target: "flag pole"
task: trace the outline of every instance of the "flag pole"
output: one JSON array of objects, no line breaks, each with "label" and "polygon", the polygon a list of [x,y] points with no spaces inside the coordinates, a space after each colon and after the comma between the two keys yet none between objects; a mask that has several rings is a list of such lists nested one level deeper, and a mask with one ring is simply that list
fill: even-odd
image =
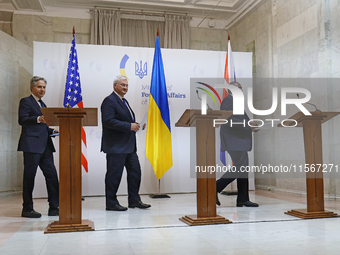
[{"label": "flag pole", "polygon": [[[149,197],[152,198],[170,198],[170,196],[164,193],[162,195],[160,192],[161,182],[160,184],[160,179],[158,179],[158,194],[150,194]],[[159,30],[157,27],[157,38],[159,35]]]},{"label": "flag pole", "polygon": [[[75,26],[73,26],[73,35],[75,35]],[[85,197],[83,195],[81,198],[82,201],[85,201]],[[66,107],[69,108],[70,108],[70,104]],[[83,128],[83,127],[82,126],[82,128]]]},{"label": "flag pole", "polygon": [[[233,190],[233,187],[235,182],[236,181],[232,182],[231,189],[230,191],[224,191],[220,192],[220,194],[227,195],[227,196],[234,195],[238,195],[238,191],[237,190]],[[230,35],[228,32],[228,44],[230,40]],[[225,153],[224,151],[223,153]],[[224,91],[223,92],[224,94]]]},{"label": "flag pole", "polygon": [[160,178],[158,181],[158,194],[150,194],[149,197],[152,198],[170,198],[170,196],[164,193],[160,193],[160,185],[161,187]]}]

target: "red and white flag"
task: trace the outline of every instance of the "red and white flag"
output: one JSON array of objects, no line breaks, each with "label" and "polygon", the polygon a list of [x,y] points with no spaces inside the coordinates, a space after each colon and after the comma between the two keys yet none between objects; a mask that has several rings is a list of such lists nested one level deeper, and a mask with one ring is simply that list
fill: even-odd
[{"label": "red and white flag", "polygon": [[[225,69],[224,78],[228,84],[231,82],[236,81],[235,69],[233,60],[233,56],[230,41],[230,37],[228,33],[228,46],[227,50],[226,59]],[[226,157],[225,152],[221,150],[220,153],[220,159],[224,166],[225,165],[226,167]],[[223,99],[227,97],[228,95],[227,89],[223,88]]]},{"label": "red and white flag", "polygon": [[227,50],[226,59],[225,70],[224,77],[228,84],[231,82],[236,81],[236,77],[234,64],[232,50],[231,48],[230,37],[228,33],[228,46]]}]

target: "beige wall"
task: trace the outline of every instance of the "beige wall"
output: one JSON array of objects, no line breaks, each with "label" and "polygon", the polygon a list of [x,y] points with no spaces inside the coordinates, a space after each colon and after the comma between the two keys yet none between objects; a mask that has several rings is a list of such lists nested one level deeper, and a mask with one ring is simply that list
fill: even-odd
[{"label": "beige wall", "polygon": [[226,30],[217,29],[203,28],[191,27],[190,30],[190,49],[201,50],[206,50],[225,51],[227,50],[228,38],[228,34]]},{"label": "beige wall", "polygon": [[21,189],[22,183],[22,172],[23,168],[22,161],[22,153],[17,152],[17,147],[20,131],[18,120],[18,106],[20,98],[29,95],[29,81],[31,77],[33,69],[33,53],[31,48],[18,41],[4,32],[0,30],[0,145],[0,192],[5,191],[16,191]]},{"label": "beige wall", "polygon": [[[258,79],[254,81],[254,104],[256,109],[268,109],[272,104],[271,96],[273,84],[273,80],[258,78],[273,78],[277,81],[283,81],[283,78],[295,78],[297,88],[307,80],[300,78],[313,78],[314,84],[300,86],[311,90],[312,98],[310,102],[316,104],[322,111],[339,111],[340,80],[335,79],[340,77],[340,29],[338,25],[340,21],[340,1],[307,0],[290,0],[286,1],[276,0],[267,0],[253,12],[229,29],[233,51],[244,51],[248,43],[255,40],[256,70],[256,75]],[[304,151],[302,133],[301,129],[288,130],[280,128],[272,130],[265,130],[258,132],[255,136],[255,165],[266,164],[277,165],[304,164]],[[324,163],[332,163],[340,165],[340,136],[338,131],[340,123],[340,116],[322,125],[323,153]],[[305,182],[303,178],[289,179],[279,178],[275,173],[267,174],[267,179],[256,178],[257,187],[294,191],[303,193],[305,189]],[[334,176],[335,178],[325,179],[325,192],[331,196],[340,195],[340,181]],[[293,115],[298,109],[290,107],[286,117]],[[283,119],[279,112],[275,112],[271,117]],[[284,81],[282,85],[274,85],[278,87],[287,85]],[[307,107],[310,111],[314,107]]]},{"label": "beige wall", "polygon": [[57,17],[49,17],[45,16],[29,15],[15,14],[13,18],[13,37],[17,39],[23,43],[33,48],[33,41],[67,43],[71,43],[72,39],[73,27],[75,27],[76,37],[76,43],[86,44],[90,44],[90,20],[88,19],[67,18]]}]

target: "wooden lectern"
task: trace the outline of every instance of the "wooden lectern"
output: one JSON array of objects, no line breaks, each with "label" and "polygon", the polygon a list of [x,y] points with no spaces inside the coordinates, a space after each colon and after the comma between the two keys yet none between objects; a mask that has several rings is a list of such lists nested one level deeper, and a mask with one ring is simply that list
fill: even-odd
[{"label": "wooden lectern", "polygon": [[56,221],[48,225],[44,233],[76,232],[81,231],[87,231],[94,230],[94,223],[89,220],[82,220],[82,196],[81,151],[81,126],[97,126],[97,108],[41,108],[43,114],[48,125],[51,126],[59,126],[60,137],[59,160],[59,221]]},{"label": "wooden lectern", "polygon": [[[193,110],[187,109],[175,125],[177,127],[196,127],[196,144],[197,166],[216,166],[215,151],[215,129],[213,125],[213,119],[227,119],[232,115],[232,111],[208,110],[206,115],[201,115],[201,110]],[[203,225],[220,224],[233,223],[225,218],[216,214],[216,173],[207,171],[208,172],[197,172],[197,215],[187,215],[179,219],[191,226],[194,225]]]},{"label": "wooden lectern", "polygon": [[[332,212],[324,210],[324,195],[323,176],[322,142],[321,124],[325,122],[339,114],[340,112],[315,112],[311,112],[312,115],[304,115],[301,111],[289,118],[296,120],[298,127],[303,127],[305,154],[305,161],[308,166],[315,165],[315,171],[312,167],[306,174],[307,204],[307,209],[298,209],[289,211],[284,213],[294,216],[305,219],[333,217],[338,217],[338,215]],[[296,123],[291,122],[291,126],[295,125]],[[319,170],[317,166],[321,166]],[[284,122],[288,124],[288,121]]]}]

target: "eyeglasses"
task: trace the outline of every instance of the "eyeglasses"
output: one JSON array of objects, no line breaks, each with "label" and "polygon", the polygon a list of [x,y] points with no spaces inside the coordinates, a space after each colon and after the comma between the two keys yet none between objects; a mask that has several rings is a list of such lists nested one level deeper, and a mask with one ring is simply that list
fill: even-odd
[{"label": "eyeglasses", "polygon": [[118,84],[122,87],[124,87],[128,88],[128,84]]}]

